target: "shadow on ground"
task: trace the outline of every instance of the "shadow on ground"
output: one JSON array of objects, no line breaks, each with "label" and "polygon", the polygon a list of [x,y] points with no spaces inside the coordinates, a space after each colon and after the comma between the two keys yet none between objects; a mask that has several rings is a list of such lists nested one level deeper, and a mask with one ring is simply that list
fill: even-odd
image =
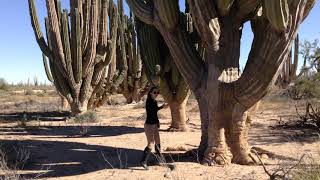
[{"label": "shadow on ground", "polygon": [[50,111],[46,112],[24,112],[6,113],[0,113],[0,120],[5,121],[16,121],[23,120],[25,117],[27,120],[31,120],[50,121],[63,121],[67,119],[67,118],[71,116],[71,113],[67,111]]},{"label": "shadow on ground", "polygon": [[145,132],[143,128],[132,127],[126,126],[87,126],[88,130],[88,132],[86,136],[79,136],[79,132],[81,128],[84,128],[81,126],[27,126],[26,128],[22,128],[16,127],[18,128],[8,127],[0,127],[0,134],[11,135],[29,135],[38,136],[35,138],[75,138],[79,137],[83,138],[88,137],[103,137],[116,136],[126,134],[140,133]]},{"label": "shadow on ground", "polygon": [[[82,143],[74,142],[48,141],[36,140],[23,140],[18,143],[30,151],[30,161],[25,165],[24,170],[35,172],[26,174],[22,173],[22,178],[33,178],[40,175],[39,171],[48,170],[48,172],[41,175],[40,178],[57,177],[64,177],[84,174],[105,169],[125,169],[129,168],[135,170],[144,170],[140,165],[142,150],[139,150],[127,148],[119,148],[97,145],[91,145]],[[177,154],[171,155],[166,154],[168,161],[191,161],[190,158]],[[0,140],[3,143],[17,143],[13,140]],[[156,158],[152,156],[150,164],[155,165]]]},{"label": "shadow on ground", "polygon": [[271,144],[276,145],[280,145],[286,143],[295,142],[303,144],[305,144],[317,142],[320,140],[319,136],[319,132],[315,129],[306,128],[300,127],[289,128],[285,128],[274,126],[269,126],[269,127],[259,123],[255,122],[252,126],[251,130],[255,130],[254,132],[250,131],[249,132],[249,141],[251,145],[269,145]]}]

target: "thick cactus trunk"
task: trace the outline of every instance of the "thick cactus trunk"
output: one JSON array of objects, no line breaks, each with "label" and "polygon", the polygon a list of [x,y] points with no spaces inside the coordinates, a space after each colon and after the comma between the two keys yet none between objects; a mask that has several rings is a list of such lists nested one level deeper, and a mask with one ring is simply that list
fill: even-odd
[{"label": "thick cactus trunk", "polygon": [[168,102],[170,108],[172,120],[171,122],[170,129],[171,129],[175,131],[187,131],[188,129],[187,123],[186,106],[188,98],[187,98],[182,102],[172,101]]},{"label": "thick cactus trunk", "polygon": [[[297,34],[297,29],[309,12],[315,2],[314,0],[281,1],[269,0],[260,1],[254,0],[225,1],[225,2],[205,0],[187,0],[196,34],[187,34],[184,24],[178,16],[184,16],[179,12],[178,1],[169,1],[155,0],[145,3],[141,0],[127,0],[132,11],[144,22],[155,27],[161,34],[172,55],[174,62],[196,97],[200,108],[202,133],[199,151],[204,163],[212,164],[216,163],[221,164],[232,162],[240,164],[249,164],[253,162],[248,143],[248,132],[250,121],[247,116],[250,108],[266,95],[278,74],[279,68],[287,58],[293,42]],[[246,66],[240,78],[232,82],[223,82],[220,77],[227,69],[238,68],[240,47],[240,40],[243,24],[250,20],[254,38]],[[205,46],[205,53],[203,59],[200,53],[195,47],[194,41],[199,42]]]},{"label": "thick cactus trunk", "polygon": [[68,110],[69,106],[69,104],[66,98],[62,96],[60,96],[61,107],[63,111],[64,111]]}]

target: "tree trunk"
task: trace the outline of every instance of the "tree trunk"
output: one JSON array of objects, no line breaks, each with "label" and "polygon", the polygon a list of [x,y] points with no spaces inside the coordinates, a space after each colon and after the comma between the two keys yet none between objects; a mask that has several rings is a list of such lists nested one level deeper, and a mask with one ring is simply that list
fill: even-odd
[{"label": "tree trunk", "polygon": [[169,102],[169,103],[171,114],[172,119],[170,128],[175,129],[173,130],[183,131],[187,131],[188,129],[186,122],[187,122],[186,111],[186,106],[188,98],[187,98],[181,103],[175,101]]}]

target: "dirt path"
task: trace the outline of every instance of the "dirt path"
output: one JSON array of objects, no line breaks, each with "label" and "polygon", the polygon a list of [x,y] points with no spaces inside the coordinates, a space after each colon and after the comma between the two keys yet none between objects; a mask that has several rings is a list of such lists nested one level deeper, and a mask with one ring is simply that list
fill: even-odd
[{"label": "dirt path", "polygon": [[[100,108],[98,113],[101,118],[100,123],[90,124],[90,137],[77,137],[78,126],[73,123],[61,121],[39,121],[28,122],[28,126],[33,126],[25,129],[17,128],[12,128],[17,122],[3,121],[0,125],[0,141],[19,141],[31,149],[31,163],[21,172],[27,176],[33,176],[38,173],[47,170],[40,178],[65,179],[75,180],[80,179],[92,179],[96,180],[105,179],[214,179],[267,179],[268,177],[263,171],[262,166],[243,166],[231,164],[224,167],[220,166],[206,167],[199,164],[194,157],[184,157],[182,152],[172,152],[164,151],[168,160],[173,159],[177,169],[173,171],[164,166],[152,165],[149,171],[145,171],[138,165],[146,140],[143,130],[144,114],[143,104],[119,105]],[[319,139],[310,132],[292,129],[287,130],[272,128],[280,119],[285,121],[294,117],[296,107],[290,102],[269,102],[262,102],[261,107],[253,117],[253,123],[250,132],[250,144],[256,147],[262,148],[271,153],[267,161],[269,169],[275,168],[279,162],[293,164],[303,153],[313,154],[314,158],[318,158],[320,146]],[[160,111],[161,127],[161,142],[164,150],[168,147],[176,147],[180,146],[190,149],[196,148],[200,139],[200,125],[199,114],[195,101],[190,102],[188,108],[188,116],[190,120],[190,132],[165,132],[170,124],[170,115],[169,110]]]}]

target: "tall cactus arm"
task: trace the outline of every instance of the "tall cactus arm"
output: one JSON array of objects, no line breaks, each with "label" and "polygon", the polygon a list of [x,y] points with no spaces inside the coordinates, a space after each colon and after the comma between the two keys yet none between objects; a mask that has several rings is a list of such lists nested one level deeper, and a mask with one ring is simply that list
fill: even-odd
[{"label": "tall cactus arm", "polygon": [[44,53],[42,53],[43,61],[44,66],[46,75],[48,80],[53,83],[54,81],[54,80],[51,73],[48,63],[48,60]]},{"label": "tall cactus arm", "polygon": [[82,77],[86,77],[91,69],[92,65],[94,62],[96,55],[96,48],[98,32],[98,5],[97,1],[99,0],[91,0],[90,19],[91,19],[89,25],[89,35],[88,44],[86,50],[86,54],[84,58],[84,61],[82,69]]},{"label": "tall cactus arm", "polygon": [[61,18],[62,13],[60,12],[62,12],[61,5],[61,1],[59,0],[55,0],[55,5],[57,13],[58,20],[59,24],[60,27],[61,25],[61,20],[62,16]]},{"label": "tall cactus arm", "polygon": [[[123,8],[123,2],[122,0],[118,0],[118,7],[119,17],[118,15],[119,21],[119,28],[120,48],[119,67],[118,67],[119,73],[113,83],[113,86],[116,87],[120,86],[126,77],[128,68],[127,63],[126,55],[126,51],[125,36],[124,38],[125,32],[124,33],[125,18]],[[118,65],[118,63],[116,64]]]},{"label": "tall cactus arm", "polygon": [[298,34],[294,42],[294,54],[293,58],[294,58],[293,66],[291,75],[291,79],[294,79],[296,77],[296,73],[298,65],[299,55],[299,36]]},{"label": "tall cactus arm", "polygon": [[188,37],[187,32],[179,27],[174,33],[162,33],[163,37],[165,40],[168,46],[175,63],[179,70],[181,74],[188,83],[193,91],[197,91],[200,86],[204,84],[204,78],[207,74],[205,65],[196,49],[195,48],[192,41]]},{"label": "tall cactus arm", "polygon": [[212,1],[208,0],[188,0],[192,16],[193,21],[197,31],[202,41],[207,47],[208,48],[212,48],[217,51],[218,46],[218,42],[220,35],[220,25],[217,17],[218,13],[215,9],[214,4]]},{"label": "tall cactus arm", "polygon": [[73,55],[74,59],[73,64],[74,78],[77,84],[78,83],[79,83],[81,79],[82,75],[82,48],[81,41],[82,37],[81,28],[81,15],[78,9],[76,7],[74,14],[75,17],[74,25],[73,25],[75,29],[74,30],[75,32],[73,40],[74,41],[73,45],[74,53]]},{"label": "tall cactus arm", "polygon": [[[253,43],[245,69],[239,80],[234,82],[235,88],[235,96],[239,103],[240,103],[246,107],[250,107],[253,105],[267,93],[271,83],[277,76],[277,72],[280,66],[287,57],[292,45],[292,41],[287,42],[287,38],[294,39],[297,33],[297,28],[304,18],[303,15],[305,8],[305,0],[300,0],[295,6],[290,8],[290,19],[288,27],[285,34],[279,33],[274,33],[274,26],[270,26],[269,22],[265,21],[264,17],[256,17],[252,22],[252,27],[254,34],[254,38]],[[268,32],[262,34],[261,31]],[[259,74],[263,74],[263,76],[259,76]],[[268,66],[268,68],[264,67]]]},{"label": "tall cactus arm", "polygon": [[52,50],[55,56],[55,60],[59,62],[58,63],[60,67],[59,68],[62,72],[64,77],[67,77],[67,70],[66,65],[63,48],[62,42],[60,28],[57,13],[55,6],[54,0],[46,0],[46,3],[48,11],[48,19],[50,24],[49,28],[51,33],[52,42]]},{"label": "tall cactus arm", "polygon": [[86,47],[87,49],[88,39],[89,28],[90,16],[90,10],[91,0],[84,0],[83,13],[82,34],[82,38],[81,42],[82,46],[82,52],[85,52]]},{"label": "tall cactus arm", "polygon": [[62,14],[62,19],[61,23],[62,31],[61,33],[63,38],[63,43],[65,58],[67,66],[68,75],[70,75],[69,77],[73,83],[74,81],[74,79],[72,65],[72,59],[70,45],[69,28],[68,18],[68,14],[67,10],[64,10]]},{"label": "tall cactus arm", "polygon": [[[108,49],[106,54],[107,54],[104,60],[105,61],[100,61],[99,63],[94,66],[96,72],[100,71],[106,66],[110,64],[111,60],[115,57],[116,51],[116,44],[118,35],[117,31],[118,27],[118,13],[117,8],[113,6],[108,6],[114,10],[112,10],[113,14],[113,19],[115,19],[111,22],[114,23],[110,26],[112,27],[111,32],[111,37],[112,39],[108,41]],[[94,76],[97,76],[99,74],[94,74]],[[98,79],[98,77],[94,77],[94,79]]]},{"label": "tall cactus arm", "polygon": [[112,19],[111,32],[110,34],[111,40],[108,41],[108,48],[107,55],[103,63],[104,66],[109,64],[115,55],[116,51],[116,46],[118,34],[117,30],[119,25],[118,11],[116,7],[114,5],[112,6],[109,5],[109,8],[111,8],[113,13]]},{"label": "tall cactus arm", "polygon": [[97,49],[99,54],[101,54],[102,53],[98,51],[102,51],[107,47],[108,39],[108,8],[109,4],[108,0],[102,0],[101,5],[102,3],[100,18],[100,23],[99,28],[100,28],[99,32],[98,43],[98,49]]},{"label": "tall cactus arm", "polygon": [[159,14],[159,18],[166,28],[166,29],[173,30],[175,29],[178,24],[179,20],[180,12],[179,7],[178,0],[155,0],[154,3],[155,8],[157,9]]},{"label": "tall cactus arm", "polygon": [[48,57],[52,58],[52,52],[48,46],[45,40],[41,31],[39,23],[35,6],[35,4],[34,0],[28,0],[29,6],[29,10],[31,19],[31,23],[35,34],[36,40],[42,52]]},{"label": "tall cactus arm", "polygon": [[260,0],[237,0],[236,3],[237,11],[236,16],[237,22],[242,23],[246,21],[255,15],[261,5],[261,4]]},{"label": "tall cactus arm", "polygon": [[264,0],[263,3],[263,13],[274,27],[276,30],[280,31],[284,31],[286,28],[288,24],[289,18],[289,11],[288,0]]},{"label": "tall cactus arm", "polygon": [[118,0],[119,8],[118,13],[119,11],[119,31],[120,41],[121,55],[120,59],[121,59],[120,63],[123,67],[126,72],[128,68],[127,64],[126,55],[127,50],[126,52],[125,35],[125,31],[124,27],[125,23],[125,18],[123,8],[123,2],[122,0]]},{"label": "tall cactus arm", "polygon": [[316,0],[308,0],[306,6],[304,13],[304,19],[307,17],[310,11],[313,7],[315,4]]},{"label": "tall cactus arm", "polygon": [[226,16],[229,12],[234,2],[234,0],[215,0],[217,9],[220,16]]},{"label": "tall cactus arm", "polygon": [[127,0],[127,2],[130,8],[135,15],[136,16],[144,22],[148,24],[152,24],[153,22],[153,8],[152,4],[143,0]]}]

